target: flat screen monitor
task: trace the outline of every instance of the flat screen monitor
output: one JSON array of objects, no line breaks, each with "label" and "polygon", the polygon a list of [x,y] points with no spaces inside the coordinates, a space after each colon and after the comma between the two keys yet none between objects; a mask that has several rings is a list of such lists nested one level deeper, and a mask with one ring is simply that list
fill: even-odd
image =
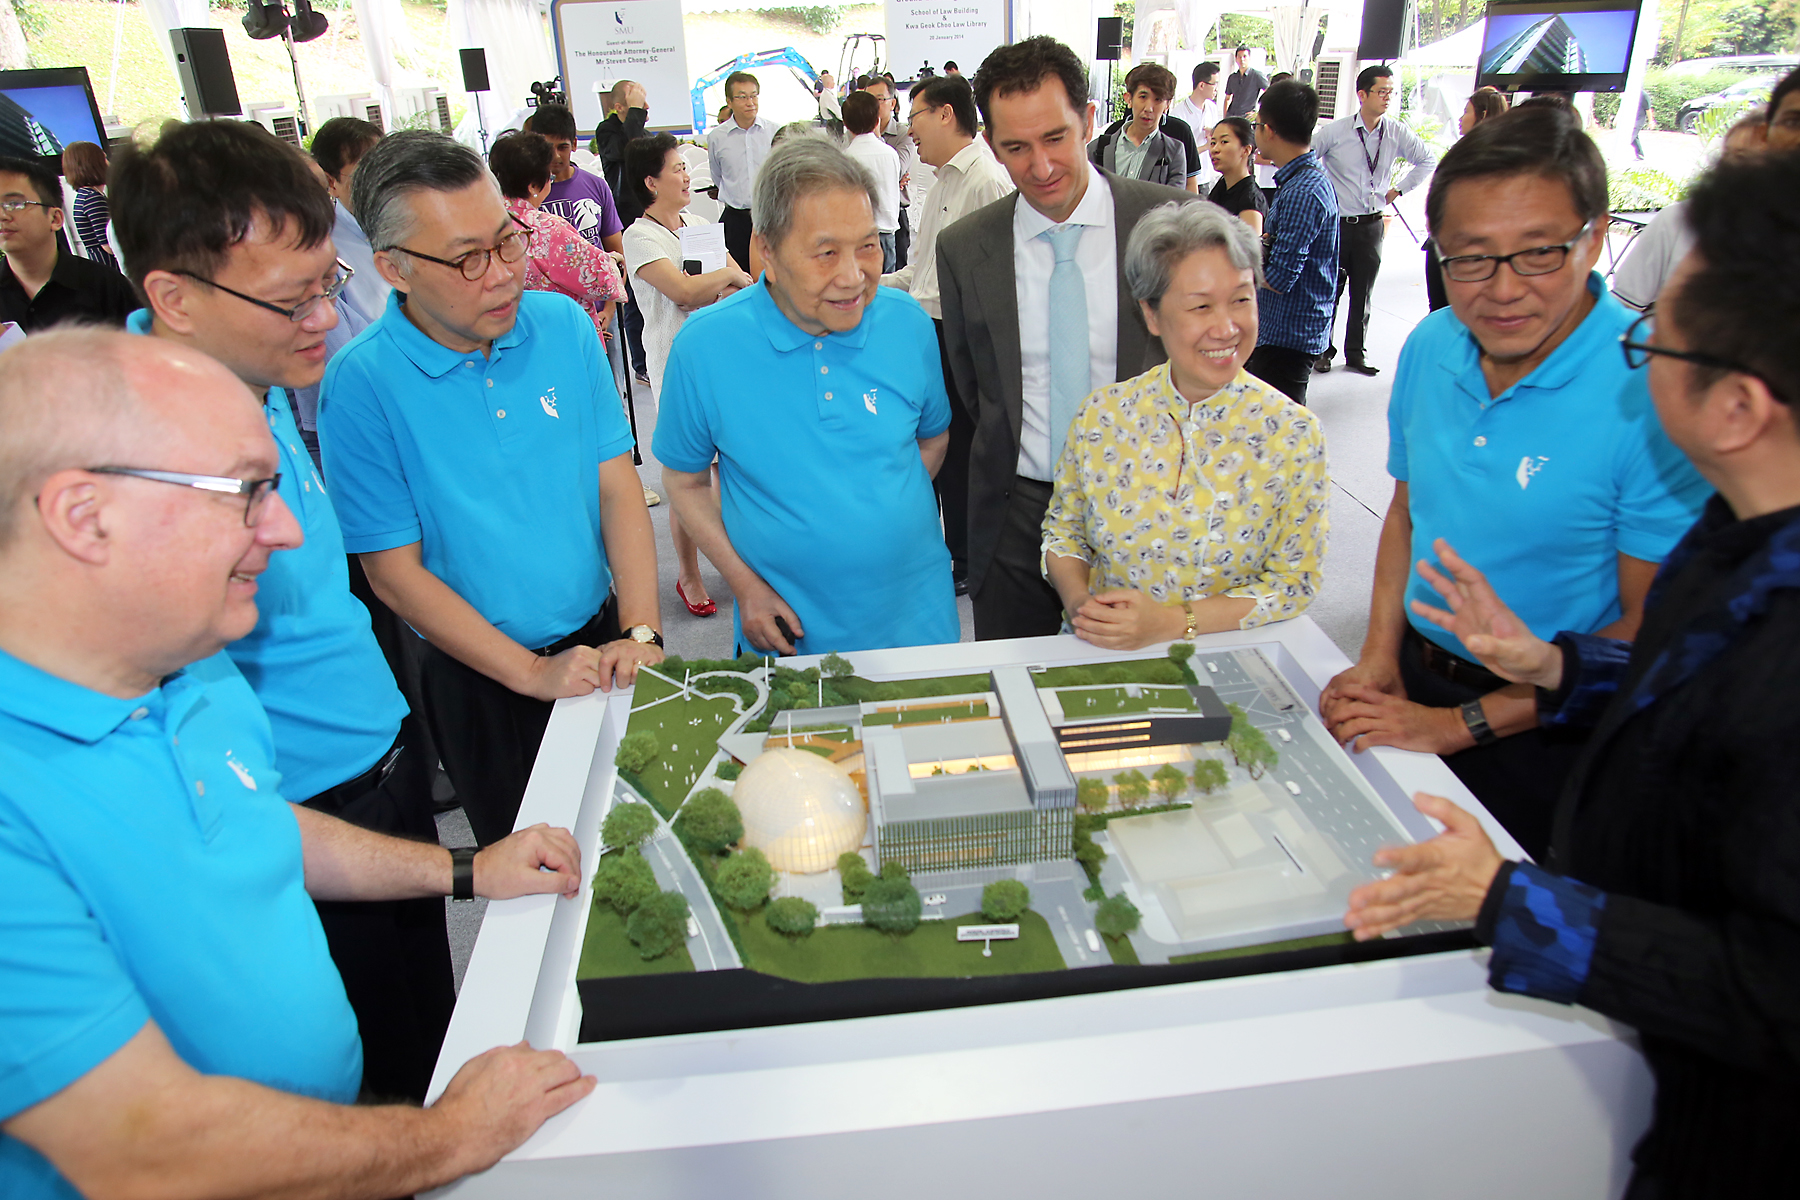
[{"label": "flat screen monitor", "polygon": [[1625,86],[1640,10],[1635,0],[1526,0],[1516,3],[1489,3],[1478,65],[1478,86],[1492,86],[1502,90],[1619,92]]},{"label": "flat screen monitor", "polygon": [[74,141],[90,141],[104,148],[107,144],[104,127],[85,66],[59,68],[0,71],[0,155],[47,158],[56,166],[63,148]]}]

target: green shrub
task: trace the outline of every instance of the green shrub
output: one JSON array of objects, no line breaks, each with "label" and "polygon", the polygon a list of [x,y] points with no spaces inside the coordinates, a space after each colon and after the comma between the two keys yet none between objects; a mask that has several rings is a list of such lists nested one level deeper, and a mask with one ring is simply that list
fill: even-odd
[{"label": "green shrub", "polygon": [[861,903],[864,923],[873,928],[893,934],[909,933],[918,926],[922,915],[922,899],[917,889],[906,879],[877,878],[870,883],[864,891]]},{"label": "green shrub", "polygon": [[634,775],[640,774],[659,753],[659,748],[654,736],[647,732],[629,733],[622,739],[615,756],[615,764],[622,770]]},{"label": "green shrub", "polygon": [[860,903],[869,884],[875,881],[876,877],[860,854],[853,852],[847,852],[839,856],[837,866],[841,879],[843,903],[847,905]]},{"label": "green shrub", "polygon": [[1727,69],[1717,69],[1697,74],[1681,74],[1668,71],[1652,71],[1647,73],[1644,85],[1645,94],[1650,98],[1652,127],[1664,130],[1677,130],[1680,107],[1688,101],[1720,91],[1744,80],[1744,72]]},{"label": "green shrub", "polygon": [[800,897],[783,897],[771,902],[765,914],[765,919],[770,928],[789,937],[798,937],[810,934],[817,924],[818,908],[810,902]]},{"label": "green shrub", "polygon": [[651,960],[661,956],[685,940],[689,908],[687,900],[679,891],[659,892],[648,898],[631,914],[626,924],[627,935],[638,948],[642,959]]},{"label": "green shrub", "polygon": [[750,847],[720,863],[714,876],[714,887],[721,899],[732,908],[742,911],[751,911],[766,901],[775,881],[775,872],[763,852],[756,847]]},{"label": "green shrub", "polygon": [[742,838],[744,831],[740,812],[730,798],[718,789],[709,787],[696,792],[682,807],[672,825],[673,830],[688,845],[703,853],[714,853],[724,850]]},{"label": "green shrub", "polygon": [[1097,779],[1082,777],[1077,780],[1077,802],[1083,808],[1097,811],[1105,808],[1110,801],[1110,793],[1105,783]]},{"label": "green shrub", "polygon": [[1105,898],[1098,906],[1095,916],[1095,928],[1107,937],[1116,939],[1125,936],[1137,928],[1141,919],[1141,913],[1123,892]]},{"label": "green shrub", "polygon": [[626,802],[614,805],[603,822],[601,831],[603,844],[615,848],[638,847],[656,832],[658,825],[655,815],[646,803]]},{"label": "green shrub", "polygon": [[1082,893],[1083,899],[1091,903],[1099,904],[1105,897],[1104,890],[1100,884],[1094,883],[1085,888]]},{"label": "green shrub", "polygon": [[591,887],[596,898],[611,905],[623,916],[628,916],[650,897],[657,893],[658,886],[651,868],[640,852],[635,848],[604,856],[596,869]]},{"label": "green shrub", "polygon": [[729,760],[716,766],[714,772],[715,776],[722,780],[733,781],[738,778],[742,770],[742,765],[733,760]]},{"label": "green shrub", "polygon": [[989,921],[1003,923],[1014,922],[1029,907],[1030,893],[1026,885],[1016,879],[1002,879],[985,885],[982,893],[981,908],[983,916]]}]

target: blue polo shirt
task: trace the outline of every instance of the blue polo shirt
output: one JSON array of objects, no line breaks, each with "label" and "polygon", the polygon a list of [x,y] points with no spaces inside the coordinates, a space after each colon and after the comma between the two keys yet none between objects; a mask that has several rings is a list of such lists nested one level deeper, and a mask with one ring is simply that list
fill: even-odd
[{"label": "blue polo shirt", "polygon": [[[349,590],[345,549],[336,514],[296,425],[289,399],[282,389],[270,388],[263,407],[280,456],[280,494],[305,534],[302,546],[276,553],[258,581],[258,622],[249,635],[226,648],[268,713],[286,795],[303,801],[361,774],[379,760],[395,740],[408,709],[373,633],[368,610]],[[129,332],[150,334],[151,313],[141,309],[127,318]]]},{"label": "blue polo shirt", "polygon": [[[123,700],[88,690],[0,652],[0,1004],[0,1121],[41,1102],[92,1070],[153,1019],[185,1062],[201,1073],[227,1075],[337,1103],[355,1100],[363,1069],[358,1027],[304,883],[301,840],[292,808],[283,798],[269,726],[255,695],[224,652],[174,673],[147,695]],[[35,1150],[0,1133],[0,1196],[74,1197],[74,1189]]]},{"label": "blue polo shirt", "polygon": [[331,360],[325,376],[319,420],[320,444],[350,552],[376,552],[422,542],[422,564],[504,634],[529,649],[547,645],[578,629],[600,610],[612,589],[600,524],[599,465],[632,449],[633,439],[591,321],[571,299],[558,293],[525,291],[512,329],[493,341],[490,356],[454,351],[430,339],[407,319],[397,290],[380,319]]},{"label": "blue polo shirt", "polygon": [[[723,523],[737,553],[793,608],[806,632],[796,649],[803,654],[953,642],[960,636],[951,571],[931,484],[916,443],[948,429],[950,414],[932,321],[910,295],[881,287],[854,330],[814,337],[785,318],[764,286],[754,286],[690,316],[673,339],[653,442],[657,459],[680,472],[701,472],[719,456]],[[742,645],[742,623],[734,613],[734,629]]]},{"label": "blue polo shirt", "polygon": [[1409,485],[1413,565],[1406,593],[1409,618],[1422,635],[1454,653],[1471,657],[1457,638],[1411,614],[1413,599],[1440,607],[1445,603],[1416,570],[1419,558],[1436,561],[1432,543],[1441,536],[1483,573],[1534,634],[1549,641],[1560,631],[1592,633],[1620,617],[1617,555],[1659,563],[1694,522],[1712,490],[1665,435],[1653,409],[1645,370],[1627,368],[1618,340],[1637,315],[1622,307],[1593,273],[1587,283],[1597,302],[1586,318],[1534,371],[1497,397],[1490,397],[1474,337],[1447,307],[1418,324],[1403,348],[1391,393],[1389,472]]}]

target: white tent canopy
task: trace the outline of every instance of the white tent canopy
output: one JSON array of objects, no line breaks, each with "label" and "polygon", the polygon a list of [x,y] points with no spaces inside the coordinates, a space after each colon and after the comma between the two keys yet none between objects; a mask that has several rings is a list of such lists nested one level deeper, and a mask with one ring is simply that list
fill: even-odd
[{"label": "white tent canopy", "polygon": [[1355,31],[1360,29],[1360,5],[1339,0],[1306,0],[1302,3],[1266,3],[1261,0],[1138,0],[1134,24],[1133,57],[1141,61],[1157,52],[1151,41],[1158,24],[1154,14],[1171,10],[1176,14],[1181,48],[1199,52],[1222,16],[1229,14],[1259,16],[1271,20],[1274,36],[1273,70],[1297,71],[1307,63],[1321,20],[1329,13],[1332,20],[1330,31],[1334,43],[1354,42]]}]

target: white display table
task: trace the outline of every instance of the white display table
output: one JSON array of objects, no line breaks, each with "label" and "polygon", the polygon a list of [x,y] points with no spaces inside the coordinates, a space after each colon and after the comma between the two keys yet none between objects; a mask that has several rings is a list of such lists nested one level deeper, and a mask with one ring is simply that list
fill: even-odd
[{"label": "white display table", "polygon": [[[434,1096],[475,1053],[520,1039],[566,1050],[600,1086],[491,1171],[437,1192],[463,1200],[490,1197],[715,1197],[817,1200],[977,1196],[1440,1197],[1616,1197],[1629,1174],[1628,1150],[1648,1121],[1652,1081],[1628,1032],[1590,1012],[1495,994],[1485,986],[1485,952],[1466,951],[944,1011],[582,1045],[574,974],[588,893],[573,900],[538,897],[489,904],[432,1087]],[[572,827],[591,871],[630,698],[599,695],[558,702],[518,820]],[[857,672],[876,678],[976,670],[996,662],[1053,663],[1112,657],[1070,637],[856,653]],[[1278,659],[1306,701],[1348,661],[1311,620],[1203,638],[1203,646],[1257,645]],[[1379,748],[1358,761],[1380,792],[1431,790],[1479,813],[1506,854],[1519,850],[1436,757]]]}]

